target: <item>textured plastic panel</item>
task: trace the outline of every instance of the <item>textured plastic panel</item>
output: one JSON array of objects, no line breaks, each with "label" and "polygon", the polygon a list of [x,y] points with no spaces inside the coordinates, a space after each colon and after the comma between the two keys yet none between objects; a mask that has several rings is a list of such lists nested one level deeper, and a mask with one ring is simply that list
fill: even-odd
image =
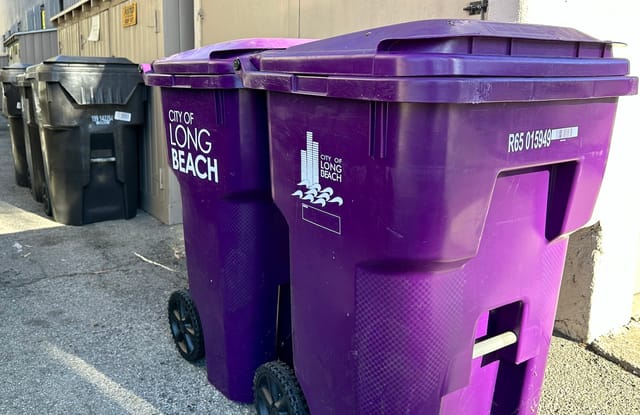
[{"label": "textured plastic panel", "polygon": [[146,99],[145,87],[136,64],[101,65],[54,63],[43,63],[29,69],[27,76],[32,82],[36,120],[39,125],[46,185],[51,201],[54,219],[64,224],[79,225],[110,219],[131,218],[136,215],[138,204],[138,140],[145,117],[143,105]]},{"label": "textured plastic panel", "polygon": [[426,20],[376,28],[335,37],[293,47],[283,52],[267,52],[260,58],[260,69],[264,71],[283,72],[294,72],[298,74],[403,76],[464,76],[468,75],[507,76],[513,73],[517,66],[528,66],[529,76],[602,76],[623,75],[628,73],[628,61],[611,58],[611,43],[600,41],[573,29],[548,26],[503,23],[472,20]]},{"label": "textured plastic panel", "polygon": [[28,65],[17,63],[4,68],[0,72],[0,79],[3,85],[2,92],[3,108],[3,113],[8,119],[13,159],[16,184],[23,187],[29,187],[29,174],[26,153],[23,122],[22,119],[22,106],[19,87],[18,86],[17,76],[23,74]]},{"label": "textured plastic panel", "polygon": [[[185,242],[190,291],[198,309],[203,327],[208,378],[212,384],[230,399],[246,402],[253,401],[252,379],[257,367],[268,361],[287,357],[279,354],[276,335],[281,339],[290,338],[288,307],[289,298],[278,298],[279,287],[289,283],[288,231],[285,221],[271,199],[266,92],[246,90],[234,66],[234,58],[269,48],[281,48],[305,42],[299,39],[241,39],[207,46],[167,57],[142,66],[146,84],[161,87],[169,163],[181,187]],[[283,324],[277,329],[276,319],[279,313]]]},{"label": "textured plastic panel", "polygon": [[276,343],[276,318],[278,314],[278,286],[288,283],[288,232],[284,219],[271,200],[266,109],[266,93],[239,89],[161,88],[169,163],[180,185],[182,198],[184,234],[190,292],[197,306],[203,327],[208,378],[212,384],[230,399],[245,402],[253,401],[252,380],[258,365],[278,358]]},{"label": "textured plastic panel", "polygon": [[179,53],[163,58],[154,61],[152,65],[154,73],[173,74],[229,74],[234,73],[233,61],[237,56],[273,49],[282,49],[311,41],[306,39],[284,38],[250,38],[248,39],[238,39],[209,45]]},{"label": "textured plastic panel", "polygon": [[28,77],[28,73],[18,76],[18,84],[20,92],[23,115],[24,136],[26,159],[28,167],[30,183],[30,188],[32,196],[37,202],[42,202],[45,186],[44,168],[41,148],[39,128],[35,111],[35,105],[32,84],[32,78]]},{"label": "textured plastic panel", "polygon": [[[585,224],[591,216],[604,171],[617,98],[519,103],[445,104],[375,102],[269,92],[269,112],[274,199],[289,224],[291,241],[291,281],[295,369],[312,413],[335,414],[496,414],[529,413],[537,406],[552,328],[568,233]],[[519,342],[484,359],[471,359],[475,338],[506,328],[517,332]],[[314,216],[303,213],[314,208]]]}]

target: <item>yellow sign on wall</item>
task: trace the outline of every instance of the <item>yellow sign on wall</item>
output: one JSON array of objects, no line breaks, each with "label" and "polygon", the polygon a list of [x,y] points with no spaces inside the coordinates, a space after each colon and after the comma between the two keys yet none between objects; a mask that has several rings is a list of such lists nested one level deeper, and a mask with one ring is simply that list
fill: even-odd
[{"label": "yellow sign on wall", "polygon": [[125,27],[135,26],[137,23],[137,3],[134,2],[127,5],[123,6],[122,11],[122,26]]}]

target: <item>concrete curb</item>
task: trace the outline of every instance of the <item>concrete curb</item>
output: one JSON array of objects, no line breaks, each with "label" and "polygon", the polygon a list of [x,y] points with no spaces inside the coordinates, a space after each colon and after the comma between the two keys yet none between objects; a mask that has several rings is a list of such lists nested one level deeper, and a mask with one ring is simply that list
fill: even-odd
[{"label": "concrete curb", "polygon": [[617,364],[629,372],[640,377],[640,321],[632,320],[628,325],[609,335],[603,336],[592,343],[589,347],[593,352]]}]

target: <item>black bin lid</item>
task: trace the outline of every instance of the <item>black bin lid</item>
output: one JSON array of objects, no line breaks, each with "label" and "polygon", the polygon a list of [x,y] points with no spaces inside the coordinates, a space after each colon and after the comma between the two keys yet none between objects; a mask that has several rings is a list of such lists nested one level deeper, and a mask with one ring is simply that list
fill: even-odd
[{"label": "black bin lid", "polygon": [[64,90],[69,94],[78,105],[123,105],[127,103],[136,90],[143,82],[138,65],[123,57],[112,57],[74,56],[61,55],[47,59],[33,68],[29,69],[27,77],[50,83],[59,83]]},{"label": "black bin lid", "polygon": [[24,73],[26,69],[29,65],[22,63],[15,63],[8,66],[3,67],[0,73],[0,82],[9,83],[15,83],[17,79],[16,80],[17,75]]},{"label": "black bin lid", "polygon": [[123,57],[105,57],[83,56],[77,56],[59,55],[47,59],[42,62],[45,64],[57,64],[80,65],[136,65],[128,59]]}]

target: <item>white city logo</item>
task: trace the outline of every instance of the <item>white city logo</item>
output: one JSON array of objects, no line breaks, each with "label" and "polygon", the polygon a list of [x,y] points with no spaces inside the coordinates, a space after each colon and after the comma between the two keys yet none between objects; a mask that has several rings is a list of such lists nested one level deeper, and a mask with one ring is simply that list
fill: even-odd
[{"label": "white city logo", "polygon": [[[304,186],[306,190],[298,190],[290,195],[296,196],[300,199],[309,201],[312,204],[324,207],[328,203],[336,203],[339,207],[344,203],[342,197],[335,197],[333,188],[329,187],[322,188],[319,182],[321,174],[321,170],[319,148],[319,143],[313,140],[313,133],[309,131],[306,134],[306,150],[301,150],[300,155],[301,177],[298,186]],[[340,159],[334,159],[332,162],[330,157],[323,155],[324,165],[322,176],[337,182],[341,182],[342,176],[342,168]]]}]

